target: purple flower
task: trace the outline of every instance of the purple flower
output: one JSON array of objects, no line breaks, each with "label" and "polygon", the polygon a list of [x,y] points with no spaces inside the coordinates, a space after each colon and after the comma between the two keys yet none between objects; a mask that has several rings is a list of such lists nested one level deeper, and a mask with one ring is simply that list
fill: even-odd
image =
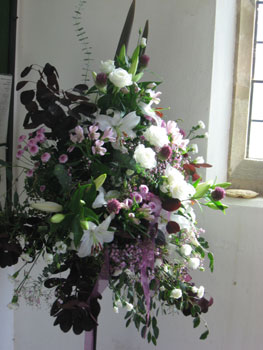
[{"label": "purple flower", "polygon": [[218,187],[217,186],[211,194],[211,198],[212,196],[213,200],[218,201],[222,200],[225,196],[225,192],[224,188]]},{"label": "purple flower", "polygon": [[31,169],[27,171],[26,174],[27,177],[32,177],[33,175],[33,169]]},{"label": "purple flower", "polygon": [[141,65],[141,66],[146,67],[147,67],[147,66],[149,62],[150,58],[149,56],[144,54],[144,55],[141,56],[139,60]]},{"label": "purple flower", "polygon": [[38,133],[34,139],[38,142],[43,141],[47,140],[46,139],[45,135],[42,133]]},{"label": "purple flower", "polygon": [[105,85],[106,87],[107,81],[107,74],[103,73],[98,73],[96,77],[96,81],[95,82],[98,87],[103,88]]},{"label": "purple flower", "polygon": [[158,155],[161,160],[167,160],[171,157],[172,153],[172,150],[170,146],[166,145],[162,147]]},{"label": "purple flower", "polygon": [[45,185],[41,185],[40,188],[40,192],[44,192],[46,188],[46,186]]},{"label": "purple flower", "polygon": [[48,162],[51,156],[50,153],[46,152],[43,154],[42,153],[41,160],[44,164],[45,163]]},{"label": "purple flower", "polygon": [[124,200],[123,203],[127,208],[131,208],[133,204],[133,203],[132,199],[128,198]]},{"label": "purple flower", "polygon": [[16,154],[16,158],[19,159],[20,159],[24,152],[24,150],[19,149],[17,153]]},{"label": "purple flower", "polygon": [[109,200],[107,204],[107,208],[110,213],[113,213],[118,214],[121,208],[121,203],[116,199],[113,199]]},{"label": "purple flower", "polygon": [[36,144],[32,144],[34,145],[29,146],[29,152],[33,155],[37,154],[39,150],[39,148]]},{"label": "purple flower", "polygon": [[59,158],[59,162],[63,164],[67,162],[68,160],[68,156],[66,154],[62,154]]}]

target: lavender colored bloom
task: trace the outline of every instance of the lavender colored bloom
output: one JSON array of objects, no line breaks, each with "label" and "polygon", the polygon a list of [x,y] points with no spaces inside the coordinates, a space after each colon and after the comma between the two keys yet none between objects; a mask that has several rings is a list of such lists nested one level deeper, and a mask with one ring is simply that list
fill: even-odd
[{"label": "lavender colored bloom", "polygon": [[76,126],[74,130],[75,131],[75,135],[71,134],[70,133],[70,138],[73,143],[81,143],[84,139],[84,132],[82,127],[80,126]]},{"label": "lavender colored bloom", "polygon": [[133,203],[132,199],[128,198],[124,200],[123,203],[126,207],[131,208],[133,204]]},{"label": "lavender colored bloom", "polygon": [[66,163],[68,160],[68,156],[66,154],[62,154],[59,158],[59,162],[62,164]]},{"label": "lavender colored bloom", "polygon": [[48,162],[51,156],[50,153],[46,152],[44,153],[43,153],[41,157],[41,161],[44,163]]},{"label": "lavender colored bloom", "polygon": [[37,154],[39,150],[39,148],[36,144],[32,144],[34,145],[29,146],[29,152],[33,155]]},{"label": "lavender colored bloom", "polygon": [[184,130],[180,128],[179,131],[181,135],[185,138],[186,136],[186,132]]},{"label": "lavender colored bloom", "polygon": [[46,139],[45,135],[42,133],[38,133],[34,139],[35,140],[37,141],[35,142],[45,141]]},{"label": "lavender colored bloom", "polygon": [[116,142],[116,137],[114,137],[114,134],[112,128],[107,128],[104,132],[102,137],[101,138],[102,140],[106,140],[105,139],[109,141],[110,142]]},{"label": "lavender colored bloom", "polygon": [[103,88],[105,85],[106,87],[107,81],[107,74],[105,73],[98,73],[96,77],[96,81],[95,82],[98,87]]},{"label": "lavender colored bloom", "polygon": [[116,199],[113,199],[109,200],[107,204],[107,208],[110,213],[113,213],[118,214],[121,208],[121,203]]},{"label": "lavender colored bloom", "polygon": [[213,200],[218,201],[222,200],[225,196],[225,192],[224,188],[218,187],[217,186],[211,194],[211,198],[212,196]]},{"label": "lavender colored bloom", "polygon": [[158,155],[161,160],[167,160],[171,157],[172,153],[172,150],[170,146],[166,145],[162,147]]}]

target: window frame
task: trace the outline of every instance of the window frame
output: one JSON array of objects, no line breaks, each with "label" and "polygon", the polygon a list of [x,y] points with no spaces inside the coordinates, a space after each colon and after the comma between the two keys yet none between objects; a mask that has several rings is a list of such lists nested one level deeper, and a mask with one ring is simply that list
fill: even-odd
[{"label": "window frame", "polygon": [[249,116],[250,96],[251,67],[252,59],[254,31],[255,11],[255,0],[238,0],[237,7],[237,25],[236,40],[235,67],[232,116],[230,135],[229,162],[228,163],[228,179],[232,184],[232,188],[253,190],[263,195],[263,160],[247,159],[247,136]]}]

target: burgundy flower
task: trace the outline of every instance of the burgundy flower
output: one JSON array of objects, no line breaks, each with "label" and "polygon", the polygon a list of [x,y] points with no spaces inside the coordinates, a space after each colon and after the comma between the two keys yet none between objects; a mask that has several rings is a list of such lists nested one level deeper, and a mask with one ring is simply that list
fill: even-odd
[{"label": "burgundy flower", "polygon": [[161,160],[167,160],[171,157],[172,153],[172,150],[170,146],[166,145],[162,147],[158,155]]},{"label": "burgundy flower", "polygon": [[107,74],[103,73],[98,73],[96,77],[96,84],[98,87],[102,87],[106,86],[107,82]]},{"label": "burgundy flower", "polygon": [[121,208],[121,203],[116,199],[113,199],[109,200],[107,204],[107,208],[110,213],[113,213],[118,214]]},{"label": "burgundy flower", "polygon": [[148,63],[149,63],[150,57],[147,55],[142,55],[139,60],[141,65],[141,66],[146,67],[147,67]]},{"label": "burgundy flower", "polygon": [[218,201],[222,200],[225,196],[225,191],[224,189],[220,187],[216,187],[212,193],[211,194],[211,195],[213,199],[213,200]]}]

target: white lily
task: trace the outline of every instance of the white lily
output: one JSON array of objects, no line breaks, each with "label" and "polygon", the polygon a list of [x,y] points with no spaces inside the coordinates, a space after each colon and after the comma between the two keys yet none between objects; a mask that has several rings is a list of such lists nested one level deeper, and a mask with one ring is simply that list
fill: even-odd
[{"label": "white lily", "polygon": [[143,103],[145,102],[141,102],[140,101],[139,106],[144,115],[151,117],[155,122],[157,126],[161,126],[162,124],[162,119],[157,115],[155,111],[151,106],[153,102],[152,100],[149,104]]},{"label": "white lily", "polygon": [[79,246],[77,255],[82,258],[91,255],[92,249],[97,248],[102,249],[104,243],[108,243],[112,241],[114,236],[114,232],[108,230],[111,221],[114,216],[110,215],[99,225],[98,226],[92,222],[89,222],[89,228],[88,230],[84,230],[84,233],[81,239],[80,248]]},{"label": "white lily", "polygon": [[99,125],[100,130],[104,131],[109,128],[112,128],[115,137],[119,137],[124,136],[131,138],[132,138],[136,137],[136,133],[133,130],[140,121],[140,117],[136,115],[135,111],[129,113],[125,116],[123,117],[121,113],[118,111],[114,111],[114,113],[113,117],[106,115],[99,115],[96,117],[96,121]]},{"label": "white lily", "polygon": [[63,208],[60,204],[53,202],[48,201],[44,202],[32,203],[30,206],[34,209],[35,209],[46,212],[60,212],[64,209]]}]

